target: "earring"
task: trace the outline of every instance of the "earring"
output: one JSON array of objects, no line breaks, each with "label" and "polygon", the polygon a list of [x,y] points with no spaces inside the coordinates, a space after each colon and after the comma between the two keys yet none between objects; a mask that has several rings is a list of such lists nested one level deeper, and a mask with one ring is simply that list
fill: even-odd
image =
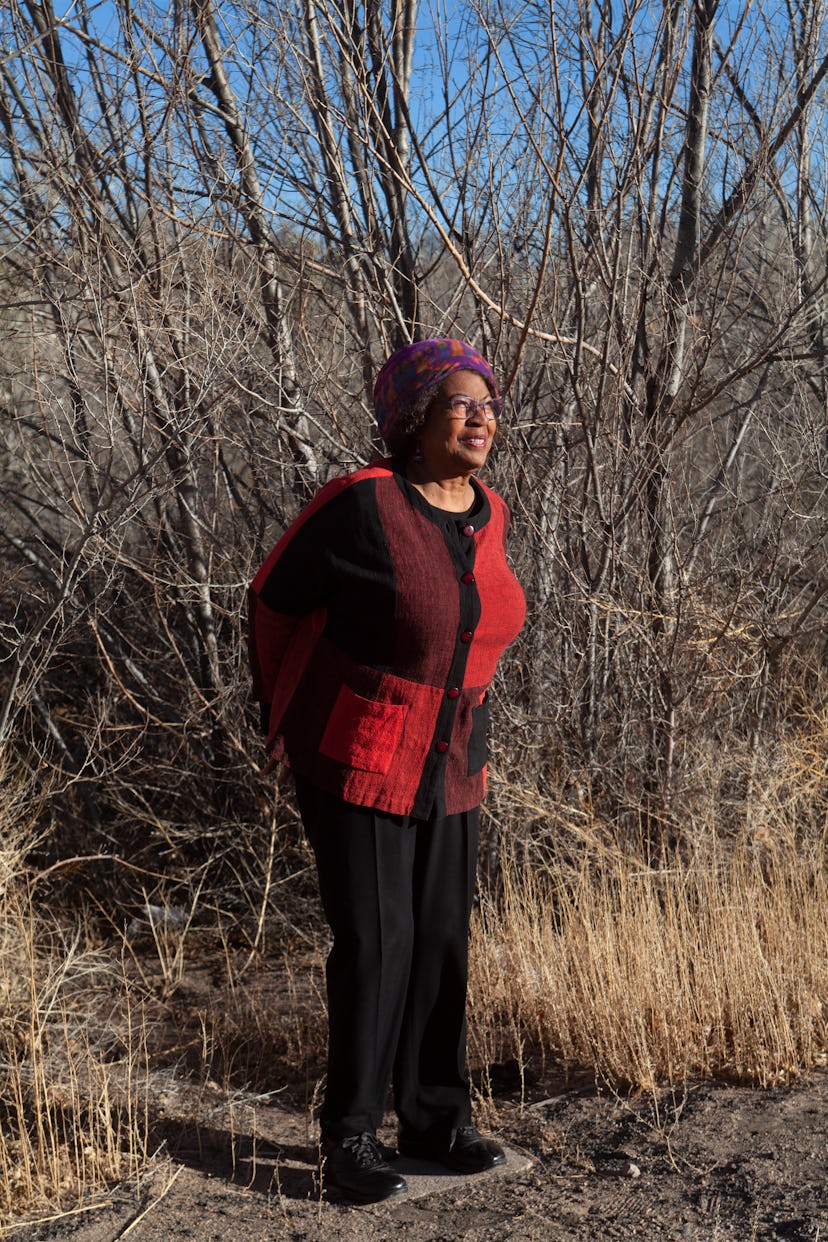
[{"label": "earring", "polygon": [[422,462],[424,459],[421,449],[418,447],[414,452],[412,460],[415,462]]}]

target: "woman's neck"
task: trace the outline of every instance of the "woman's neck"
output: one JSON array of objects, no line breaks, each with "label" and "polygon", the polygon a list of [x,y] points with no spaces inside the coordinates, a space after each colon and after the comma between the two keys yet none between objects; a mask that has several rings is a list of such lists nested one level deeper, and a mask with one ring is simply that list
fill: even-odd
[{"label": "woman's neck", "polygon": [[406,478],[420,493],[428,503],[437,508],[456,513],[463,513],[474,503],[475,494],[471,481],[471,475],[454,476],[444,479],[432,478],[419,462],[408,462],[405,472]]}]

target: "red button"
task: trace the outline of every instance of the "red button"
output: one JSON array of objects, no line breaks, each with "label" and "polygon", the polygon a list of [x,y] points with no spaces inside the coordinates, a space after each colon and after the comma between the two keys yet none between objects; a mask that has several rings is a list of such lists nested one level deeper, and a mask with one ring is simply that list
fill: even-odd
[{"label": "red button", "polygon": [[466,524],[462,529],[463,535],[467,536],[471,536],[474,534],[475,530],[474,526],[470,524]]},{"label": "red button", "polygon": [[461,577],[461,581],[465,584],[473,584],[475,581],[474,573],[470,572],[465,572]]},{"label": "red button", "polygon": [[460,636],[460,641],[465,644],[471,643],[473,635],[471,631],[467,630],[462,632]]},{"label": "red button", "polygon": [[448,699],[453,700],[457,699],[460,694],[460,689],[456,687],[452,687],[447,690],[446,694]]},{"label": "red button", "polygon": [[449,744],[445,740],[437,741],[436,748],[437,752],[441,754],[446,753],[449,748]]}]

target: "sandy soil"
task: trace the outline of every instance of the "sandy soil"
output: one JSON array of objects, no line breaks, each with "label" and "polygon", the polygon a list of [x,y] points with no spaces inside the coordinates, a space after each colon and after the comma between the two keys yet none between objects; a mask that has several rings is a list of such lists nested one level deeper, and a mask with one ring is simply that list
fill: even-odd
[{"label": "sandy soil", "polygon": [[[418,1183],[417,1192],[382,1205],[356,1208],[319,1189],[312,1125],[305,1113],[258,1098],[227,1100],[173,1081],[159,1094],[157,1130],[166,1148],[137,1196],[126,1191],[95,1210],[18,1230],[13,1242],[185,1242],[260,1242],[277,1237],[302,1242],[388,1239],[541,1242],[639,1238],[648,1240],[783,1239],[792,1242],[828,1240],[828,1071],[819,1071],[799,1086],[761,1091],[738,1086],[701,1084],[675,1096],[621,1098],[592,1085],[538,1075],[521,1105],[506,1066],[496,1102],[496,1130],[515,1152],[510,1169],[467,1179],[447,1178]],[[391,1143],[394,1132],[389,1126],[381,1136]]]}]

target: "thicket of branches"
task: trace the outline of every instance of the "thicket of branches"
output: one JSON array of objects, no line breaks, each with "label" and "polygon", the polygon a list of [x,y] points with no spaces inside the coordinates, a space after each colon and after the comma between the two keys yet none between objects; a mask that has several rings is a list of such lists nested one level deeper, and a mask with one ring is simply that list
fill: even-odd
[{"label": "thicket of branches", "polygon": [[499,683],[492,794],[526,784],[599,806],[624,834],[642,826],[659,848],[687,838],[696,801],[713,787],[742,817],[757,772],[772,762],[806,695],[817,696],[825,632],[827,472],[825,100],[828,44],[823,0],[677,4],[471,3],[449,22],[409,0],[334,0],[87,4],[56,10],[50,0],[15,0],[0,11],[0,306],[0,461],[2,516],[0,739],[14,756],[59,778],[41,813],[59,853],[119,853],[183,875],[261,855],[265,838],[259,740],[248,704],[242,609],[246,585],[271,543],[322,480],[374,454],[369,396],[373,376],[390,349],[420,334],[463,334],[491,356],[510,398],[508,427],[490,474],[514,508],[512,552],[530,603],[530,619]]}]

